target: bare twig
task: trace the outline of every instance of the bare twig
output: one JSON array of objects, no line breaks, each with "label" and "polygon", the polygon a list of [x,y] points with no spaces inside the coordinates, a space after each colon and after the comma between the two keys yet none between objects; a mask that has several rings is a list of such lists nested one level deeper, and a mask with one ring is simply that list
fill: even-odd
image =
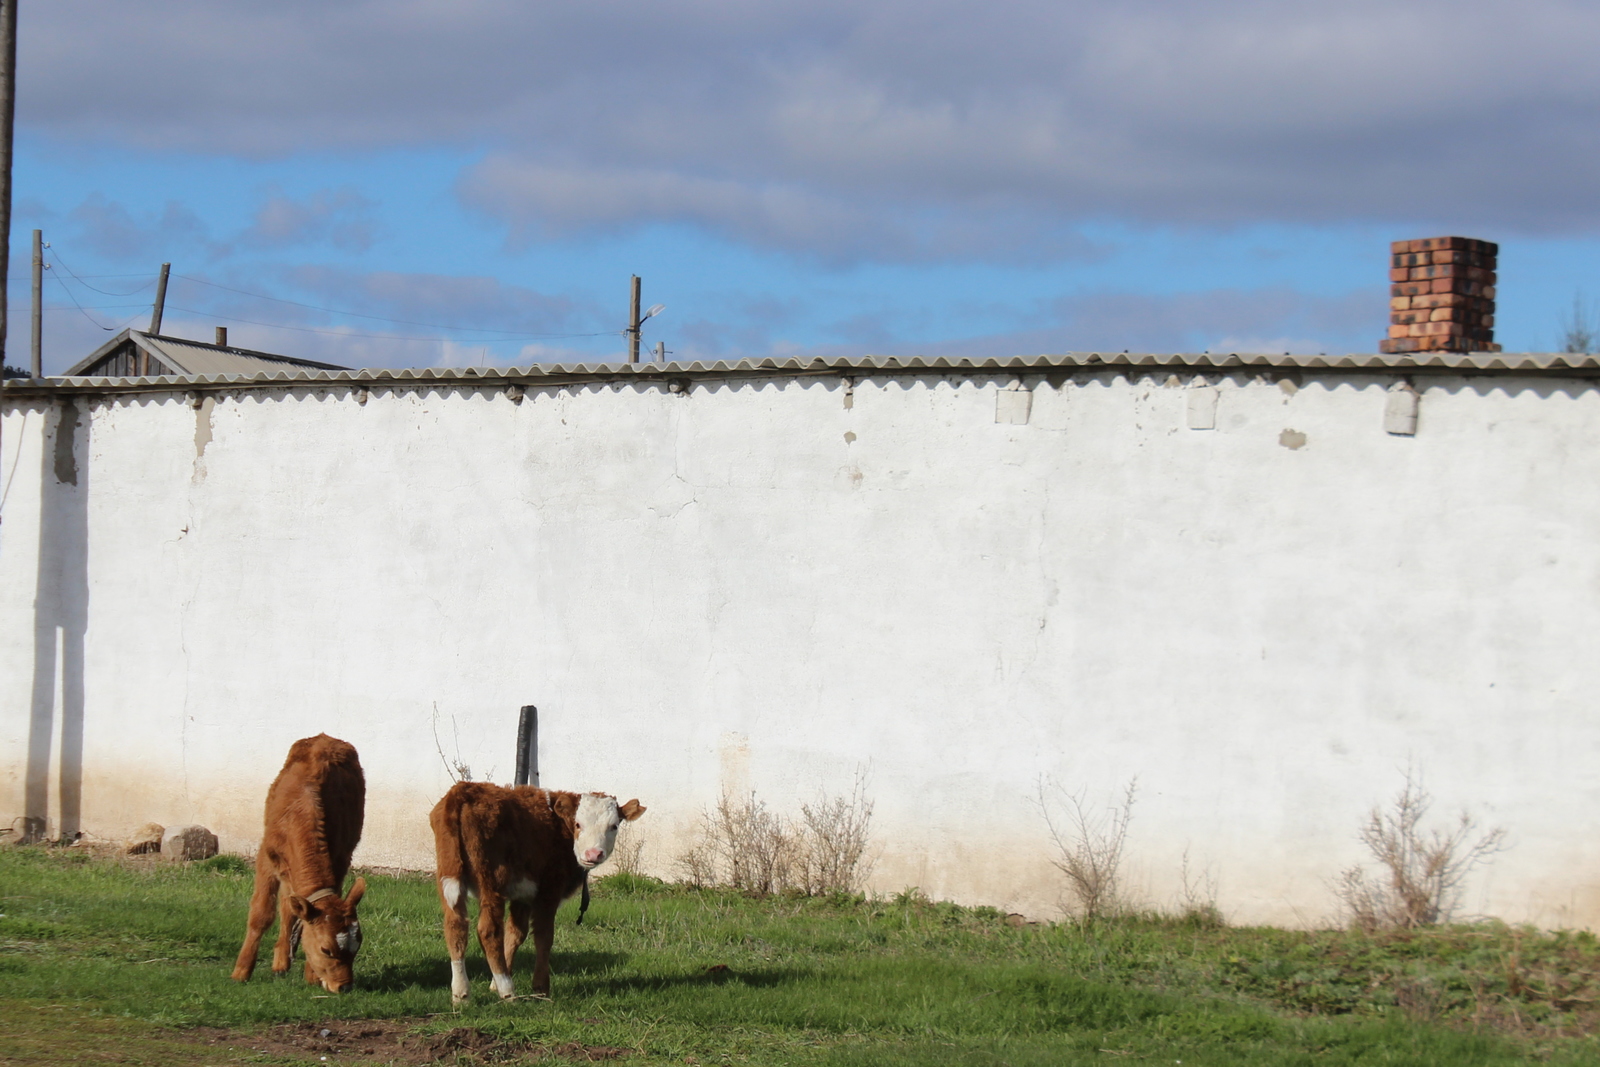
[{"label": "bare twig", "polygon": [[439,712],[436,700],[433,704],[432,726],[436,749],[447,772],[454,782],[473,781],[473,776],[470,767],[460,759],[459,740],[459,732],[454,716],[452,715],[452,731],[457,755],[454,761],[448,758],[443,751],[438,732]]}]

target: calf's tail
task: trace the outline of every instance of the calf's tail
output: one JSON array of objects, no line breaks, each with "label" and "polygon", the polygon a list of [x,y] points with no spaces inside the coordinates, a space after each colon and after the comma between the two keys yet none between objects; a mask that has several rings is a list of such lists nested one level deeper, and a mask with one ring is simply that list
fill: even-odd
[{"label": "calf's tail", "polygon": [[452,790],[438,803],[430,814],[430,822],[435,837],[436,857],[436,873],[442,895],[452,908],[458,905],[468,886],[467,864],[463,846],[462,823],[463,800]]}]

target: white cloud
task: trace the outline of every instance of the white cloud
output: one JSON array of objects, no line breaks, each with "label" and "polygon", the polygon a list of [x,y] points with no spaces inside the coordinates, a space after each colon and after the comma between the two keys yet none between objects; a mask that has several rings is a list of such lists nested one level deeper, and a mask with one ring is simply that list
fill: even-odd
[{"label": "white cloud", "polygon": [[[1154,225],[1407,219],[1480,233],[1591,231],[1600,226],[1600,66],[1591,61],[1600,8],[1570,0],[1350,0],[1323,5],[1261,0],[1201,5],[1177,0],[979,2],[975,0],[667,0],[649,5],[569,0],[530,5],[512,0],[286,0],[282,4],[173,0],[154,11],[113,0],[81,0],[32,10],[23,42],[20,122],[57,138],[112,138],[143,146],[246,155],[430,145],[482,146],[492,154],[461,186],[469,201],[527,236],[678,221],[711,228],[736,240],[839,259],[1047,258],[1087,253],[1068,236],[1080,221],[1111,216]],[[140,78],[127,78],[126,56],[140,56]]]}]

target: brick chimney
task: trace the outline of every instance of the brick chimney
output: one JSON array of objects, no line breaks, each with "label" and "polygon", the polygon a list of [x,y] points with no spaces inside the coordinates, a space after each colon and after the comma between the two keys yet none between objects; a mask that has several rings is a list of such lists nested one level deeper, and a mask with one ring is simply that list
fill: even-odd
[{"label": "brick chimney", "polygon": [[1382,353],[1501,351],[1501,346],[1493,342],[1494,306],[1498,244],[1464,237],[1437,237],[1391,243],[1391,311],[1388,337],[1378,345]]}]

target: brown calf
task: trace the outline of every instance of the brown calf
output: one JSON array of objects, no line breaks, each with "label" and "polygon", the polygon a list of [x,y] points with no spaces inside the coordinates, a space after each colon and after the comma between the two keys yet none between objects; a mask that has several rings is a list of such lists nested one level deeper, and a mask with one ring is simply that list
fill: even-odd
[{"label": "brown calf", "polygon": [[486,783],[461,782],[453,786],[429,814],[436,845],[438,883],[444,910],[444,933],[452,969],[452,1001],[460,1004],[469,993],[464,961],[468,939],[467,896],[477,896],[480,902],[477,930],[497,991],[503,999],[513,997],[512,967],[514,954],[532,927],[536,952],[532,987],[534,995],[549,997],[549,958],[558,906],[584,886],[587,872],[611,855],[621,821],[637,819],[646,810],[635,798],[621,805],[609,794],[548,791],[531,787],[505,788]]},{"label": "brown calf", "polygon": [[303,940],[306,951],[305,978],[331,992],[348,992],[353,986],[352,966],[362,940],[356,907],[366,888],[359,876],[346,899],[339,895],[363,827],[365,784],[356,749],[346,742],[322,734],[293,743],[284,766],[269,789],[265,810],[265,831],[257,857],[255,887],[250,906],[246,937],[231,977],[244,982],[252,976],[261,939],[272,924],[282,886],[282,920],[271,969],[280,976],[288,971],[296,946]]}]

